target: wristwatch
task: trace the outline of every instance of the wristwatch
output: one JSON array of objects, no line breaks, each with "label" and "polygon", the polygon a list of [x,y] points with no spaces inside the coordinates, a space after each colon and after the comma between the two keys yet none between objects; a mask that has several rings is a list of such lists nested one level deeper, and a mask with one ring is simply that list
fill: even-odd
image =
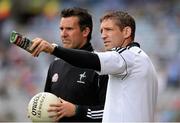
[{"label": "wristwatch", "polygon": [[54,51],[54,50],[58,45],[54,43],[50,44],[52,45],[53,49],[51,53]]}]

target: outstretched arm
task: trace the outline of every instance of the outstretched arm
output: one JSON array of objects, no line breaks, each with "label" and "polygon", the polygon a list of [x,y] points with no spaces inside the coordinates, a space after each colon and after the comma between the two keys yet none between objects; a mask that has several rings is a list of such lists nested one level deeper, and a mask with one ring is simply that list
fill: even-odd
[{"label": "outstretched arm", "polygon": [[55,47],[53,52],[51,53],[54,55],[57,57],[58,57],[73,65],[77,67],[91,69],[95,70],[100,71],[100,62],[98,56],[96,54],[88,52],[89,51],[85,51],[74,49],[68,49],[58,46],[56,47]]},{"label": "outstretched arm", "polygon": [[48,42],[40,38],[37,38],[33,40],[33,44],[30,49],[34,49],[32,53],[33,56],[36,57],[42,52],[44,52],[52,54],[56,56],[77,67],[91,69],[95,70],[100,71],[101,67],[100,66],[100,61],[97,54],[96,56],[96,54],[85,51],[74,49],[68,49],[58,46],[54,46]]}]

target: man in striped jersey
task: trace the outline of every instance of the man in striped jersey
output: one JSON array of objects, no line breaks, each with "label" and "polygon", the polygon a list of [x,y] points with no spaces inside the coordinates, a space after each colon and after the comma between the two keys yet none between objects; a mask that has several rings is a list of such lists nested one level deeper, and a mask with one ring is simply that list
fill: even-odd
[{"label": "man in striped jersey", "polygon": [[[52,62],[49,68],[45,88],[45,92],[50,92],[61,98],[61,103],[52,105],[52,109],[49,111],[54,111],[58,113],[55,117],[54,115],[55,121],[66,122],[102,122],[102,119],[106,93],[108,77],[107,75],[103,76],[99,76],[96,72],[92,70],[75,67],[69,64],[61,59],[59,59]],[[60,29],[60,34],[62,42],[64,48],[70,48],[84,50],[90,52],[94,52],[90,42],[91,38],[92,28],[92,18],[90,14],[85,9],[79,8],[69,8],[61,11],[61,17],[59,29]],[[55,109],[58,108],[58,110]]]},{"label": "man in striped jersey", "polygon": [[132,16],[125,12],[119,11],[110,11],[105,14],[100,20],[101,24],[101,36],[104,41],[104,44],[107,51],[105,52],[99,52],[91,53],[83,51],[73,50],[66,49],[59,46],[53,46],[50,44],[45,43],[45,41],[34,40],[33,46],[31,48],[37,47],[32,54],[34,56],[38,56],[41,51],[47,52],[52,54],[58,57],[63,59],[69,63],[75,66],[96,70],[100,74],[109,74],[109,78],[107,90],[105,106],[103,118],[103,122],[150,122],[154,121],[154,117],[157,97],[157,87],[158,89],[157,81],[157,77],[156,72],[152,63],[150,59],[145,52],[141,49],[138,43],[134,42],[135,32],[135,21]]}]

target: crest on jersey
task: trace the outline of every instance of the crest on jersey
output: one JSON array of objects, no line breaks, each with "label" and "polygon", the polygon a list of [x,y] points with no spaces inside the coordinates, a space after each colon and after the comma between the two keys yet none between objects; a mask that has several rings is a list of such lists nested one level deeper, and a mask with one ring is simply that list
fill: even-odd
[{"label": "crest on jersey", "polygon": [[78,81],[76,82],[79,83],[85,84],[86,83],[82,80],[85,78],[86,78],[86,72],[83,73],[78,75],[80,76],[80,77]]},{"label": "crest on jersey", "polygon": [[57,81],[59,77],[59,76],[56,72],[52,77],[52,82],[57,82]]}]

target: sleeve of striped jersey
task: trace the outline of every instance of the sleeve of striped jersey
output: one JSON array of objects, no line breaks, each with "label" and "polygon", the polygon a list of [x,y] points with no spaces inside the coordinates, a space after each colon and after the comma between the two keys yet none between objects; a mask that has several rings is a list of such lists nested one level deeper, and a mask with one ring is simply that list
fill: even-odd
[{"label": "sleeve of striped jersey", "polygon": [[76,117],[82,117],[80,118],[84,117],[84,119],[90,119],[87,121],[102,121],[104,105],[92,106],[88,106],[78,105],[77,108]]},{"label": "sleeve of striped jersey", "polygon": [[129,68],[133,63],[133,57],[132,53],[129,52],[129,50],[121,50],[120,52],[116,51],[99,52],[94,52],[98,55],[100,62],[101,71],[98,73],[103,74],[109,74],[113,75],[117,74],[122,75],[126,75],[127,73],[128,66]]},{"label": "sleeve of striped jersey", "polygon": [[102,122],[102,120],[104,108],[106,93],[106,92],[108,77],[107,75],[103,76],[98,76],[100,77],[98,94],[99,99],[98,103],[99,101],[99,105],[91,106],[86,106],[78,105],[76,117],[77,116],[82,118],[83,116],[85,119],[89,119],[86,121],[101,122]]}]

